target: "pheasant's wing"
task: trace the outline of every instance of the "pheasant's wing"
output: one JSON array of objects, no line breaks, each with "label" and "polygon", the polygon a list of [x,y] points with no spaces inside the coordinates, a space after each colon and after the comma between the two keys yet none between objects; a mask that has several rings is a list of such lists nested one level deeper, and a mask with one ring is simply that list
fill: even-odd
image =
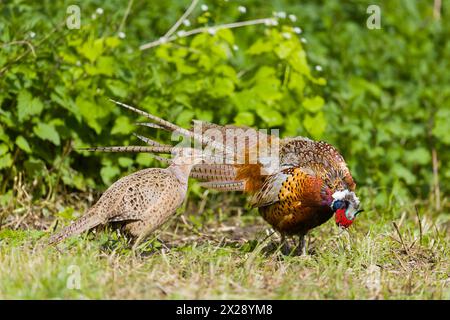
[{"label": "pheasant's wing", "polygon": [[282,172],[277,173],[267,177],[259,191],[256,192],[252,197],[249,204],[253,207],[260,207],[267,206],[279,201],[279,194],[283,184],[288,178],[289,174]]},{"label": "pheasant's wing", "polygon": [[160,208],[170,202],[168,197],[173,196],[170,191],[177,182],[171,174],[164,169],[151,168],[139,171],[136,173],[126,177],[130,177],[123,187],[120,193],[115,195],[118,199],[111,211],[107,221],[142,220],[145,215],[154,208]]},{"label": "pheasant's wing", "polygon": [[251,200],[252,206],[257,207],[267,206],[279,201],[289,201],[294,205],[311,206],[309,205],[316,206],[321,200],[321,193],[323,184],[323,180],[319,177],[309,168],[302,168],[288,167],[275,174],[268,176],[264,181],[261,188],[256,192]]},{"label": "pheasant's wing", "polygon": [[287,166],[307,168],[313,168],[315,172],[331,186],[346,188],[354,190],[356,186],[346,163],[343,157],[335,147],[323,141],[315,141],[302,137],[285,138],[280,141],[280,162],[282,166]]}]

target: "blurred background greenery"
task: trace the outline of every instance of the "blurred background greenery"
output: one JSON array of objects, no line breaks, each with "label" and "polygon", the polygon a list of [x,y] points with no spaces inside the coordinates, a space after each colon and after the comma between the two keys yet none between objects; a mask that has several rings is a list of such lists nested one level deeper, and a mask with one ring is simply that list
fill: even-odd
[{"label": "blurred background greenery", "polygon": [[[101,190],[123,174],[157,164],[146,154],[92,154],[76,151],[80,147],[100,145],[107,146],[137,143],[131,132],[146,132],[133,126],[136,116],[108,102],[108,97],[143,108],[182,126],[189,126],[192,119],[200,119],[223,124],[232,123],[264,128],[279,128],[283,136],[306,136],[327,141],[337,146],[348,162],[358,184],[372,189],[375,203],[385,203],[391,194],[400,195],[404,198],[432,199],[443,198],[450,189],[450,129],[450,15],[448,2],[443,3],[440,20],[433,15],[433,1],[254,0],[242,1],[202,0],[181,30],[274,16],[278,24],[252,26],[187,37],[141,52],[138,46],[163,36],[189,5],[191,1],[133,1],[128,16],[124,19],[129,1],[10,1],[0,1],[0,205],[4,206],[12,200],[15,177],[22,175],[35,199],[71,191]],[[65,26],[66,7],[75,3],[81,8],[81,29],[72,31]],[[381,7],[381,30],[370,30],[366,27],[367,7],[373,3]]]}]

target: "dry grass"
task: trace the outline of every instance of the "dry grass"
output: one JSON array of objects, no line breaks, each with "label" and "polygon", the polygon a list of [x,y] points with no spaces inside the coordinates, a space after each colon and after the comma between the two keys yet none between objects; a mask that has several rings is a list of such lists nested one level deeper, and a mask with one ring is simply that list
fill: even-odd
[{"label": "dry grass", "polygon": [[[7,299],[77,298],[100,299],[106,298],[121,299],[212,299],[238,299],[450,299],[449,239],[448,214],[433,212],[426,203],[418,204],[420,216],[412,206],[378,208],[370,203],[365,203],[365,208],[374,208],[362,215],[348,233],[340,234],[331,221],[310,233],[308,244],[308,257],[284,256],[276,249],[277,235],[267,238],[267,224],[254,213],[238,208],[239,201],[234,198],[212,195],[207,202],[201,200],[188,203],[186,213],[178,215],[150,240],[136,257],[128,248],[125,240],[113,232],[102,232],[68,240],[57,249],[39,246],[45,241],[52,222],[51,215],[56,212],[63,223],[87,206],[90,201],[59,200],[46,205],[42,203],[22,207],[23,213],[12,213],[20,208],[17,201],[7,217],[0,233],[0,298]],[[79,270],[80,289],[70,288],[76,279]]]}]

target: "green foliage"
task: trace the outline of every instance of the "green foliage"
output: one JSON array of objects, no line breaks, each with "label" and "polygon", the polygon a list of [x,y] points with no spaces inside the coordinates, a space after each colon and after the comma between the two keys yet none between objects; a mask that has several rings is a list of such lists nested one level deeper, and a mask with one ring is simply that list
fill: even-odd
[{"label": "green foliage", "polygon": [[[130,134],[138,130],[133,124],[137,116],[113,105],[106,98],[112,98],[138,106],[183,126],[188,126],[194,118],[225,124],[232,123],[263,128],[279,128],[284,136],[302,135],[331,142],[341,150],[359,184],[394,189],[405,194],[427,196],[432,185],[432,149],[438,154],[441,188],[446,192],[450,181],[448,120],[450,116],[449,64],[450,57],[448,9],[444,7],[441,21],[433,20],[431,3],[406,1],[376,1],[382,10],[382,30],[369,30],[366,25],[368,1],[303,1],[285,0],[273,2],[250,0],[245,2],[248,12],[244,15],[237,10],[237,4],[219,1],[208,1],[209,12],[197,10],[190,19],[192,26],[184,29],[270,16],[273,10],[282,10],[296,15],[297,20],[279,18],[277,27],[262,25],[195,35],[141,52],[138,46],[164,34],[182,13],[188,2],[135,3],[125,24],[125,39],[117,36],[126,5],[90,0],[81,5],[82,21],[80,30],[69,30],[63,25],[69,0],[55,4],[51,1],[31,4],[18,0],[2,5],[0,19],[0,155],[1,192],[6,192],[12,185],[14,177],[21,171],[36,188],[35,193],[39,196],[61,187],[80,190],[112,183],[118,176],[142,167],[158,165],[147,155],[91,154],[75,150],[84,146],[133,144],[137,141]],[[104,14],[96,14],[96,8],[102,6]]]},{"label": "green foliage", "polygon": [[[326,135],[327,139],[337,145],[350,163],[358,184],[380,187],[393,187],[404,195],[409,190],[414,195],[427,196],[433,185],[432,154],[433,148],[438,156],[441,187],[448,191],[449,154],[450,110],[450,74],[448,70],[450,58],[450,48],[448,41],[450,36],[449,9],[443,7],[442,20],[433,20],[432,3],[415,1],[352,1],[341,5],[334,1],[326,1],[323,5],[307,4],[298,11],[299,20],[309,27],[311,50],[314,54],[313,60],[322,65],[330,84],[325,88],[326,114],[329,124]],[[368,16],[365,11],[369,4],[379,4],[382,13],[380,30],[371,30],[365,27],[365,20]]]},{"label": "green foliage", "polygon": [[[241,50],[235,50],[238,44],[235,35],[240,31],[220,30],[214,34],[203,33],[157,47],[148,52],[141,52],[130,45],[138,43],[138,30],[143,27],[141,20],[132,14],[127,21],[127,34],[125,40],[118,37],[117,29],[122,17],[111,15],[112,8],[103,13],[113,20],[108,23],[101,17],[87,18],[87,13],[95,14],[95,0],[82,7],[82,24],[80,30],[68,30],[64,26],[54,29],[55,22],[66,18],[58,9],[65,8],[63,3],[51,9],[47,3],[27,5],[18,0],[4,6],[0,27],[4,32],[1,38],[4,49],[0,53],[0,69],[3,75],[0,81],[1,165],[4,190],[12,185],[13,177],[24,170],[28,179],[40,181],[37,195],[44,195],[48,190],[44,185],[55,191],[60,183],[67,187],[84,190],[89,186],[94,187],[100,182],[109,185],[120,175],[143,166],[157,165],[146,155],[91,154],[77,151],[79,147],[98,145],[118,145],[131,143],[131,133],[138,130],[132,123],[134,115],[126,112],[108,101],[109,97],[136,105],[184,126],[189,126],[193,118],[222,123],[232,123],[262,127],[284,127],[289,135],[307,134],[320,138],[325,128],[325,120],[322,114],[323,100],[318,94],[316,87],[324,84],[326,80],[312,76],[304,49],[292,26],[286,22],[276,27],[260,26],[254,28],[249,44]],[[39,8],[56,17],[53,24],[48,21],[22,26],[23,21],[34,14]],[[196,26],[218,23],[210,13],[197,13]],[[321,126],[310,125],[312,117],[320,117]],[[27,45],[19,46],[15,41],[26,39]],[[298,108],[304,100],[306,108]]]}]

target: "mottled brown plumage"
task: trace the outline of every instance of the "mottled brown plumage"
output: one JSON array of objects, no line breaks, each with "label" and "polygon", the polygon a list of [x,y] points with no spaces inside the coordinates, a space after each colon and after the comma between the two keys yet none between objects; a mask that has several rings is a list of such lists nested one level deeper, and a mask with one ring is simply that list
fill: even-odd
[{"label": "mottled brown plumage", "polygon": [[86,214],[70,225],[49,239],[49,244],[55,244],[70,236],[76,235],[101,225],[114,223],[121,226],[122,230],[135,238],[135,246],[136,246],[171,217],[184,201],[186,193],[189,174],[192,166],[198,159],[188,157],[186,158],[176,158],[167,169],[153,168],[141,170],[122,178],[117,181],[106,190],[96,204],[88,210]]}]

